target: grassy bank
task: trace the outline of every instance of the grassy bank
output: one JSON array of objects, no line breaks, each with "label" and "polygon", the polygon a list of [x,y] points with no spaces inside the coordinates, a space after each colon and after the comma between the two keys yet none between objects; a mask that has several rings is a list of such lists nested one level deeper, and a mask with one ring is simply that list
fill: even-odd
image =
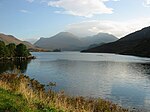
[{"label": "grassy bank", "polygon": [[[50,88],[48,91],[45,91],[45,85],[40,84],[37,80],[31,79],[27,76],[24,75],[20,73],[6,73],[0,75],[0,110],[10,112],[11,109],[11,112],[37,112],[35,111],[44,112],[128,112],[128,110],[124,109],[119,106],[108,101],[107,101],[100,99],[96,99],[80,97],[70,97],[65,95],[64,92],[59,92],[57,93],[51,90],[51,87],[56,85],[52,83],[47,84],[46,86]],[[16,102],[17,100],[17,103],[13,103]]]},{"label": "grassy bank", "polygon": [[48,107],[40,108],[39,105],[41,104],[35,103],[31,105],[30,105],[24,97],[20,94],[7,90],[0,88],[0,112],[40,112],[44,111],[49,110],[48,112],[57,112],[57,110],[53,108],[46,108]]}]

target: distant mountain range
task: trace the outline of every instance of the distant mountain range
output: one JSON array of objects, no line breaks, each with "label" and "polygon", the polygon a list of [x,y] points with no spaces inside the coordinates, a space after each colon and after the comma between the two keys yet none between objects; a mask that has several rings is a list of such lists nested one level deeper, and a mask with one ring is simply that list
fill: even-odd
[{"label": "distant mountain range", "polygon": [[117,40],[119,39],[114,36],[106,33],[100,33],[96,35],[82,38],[76,36],[71,33],[67,32],[63,32],[56,34],[56,35],[49,38],[40,38],[34,45],[39,47],[51,50],[58,49],[60,49],[64,51],[80,51],[84,49],[86,49],[90,47],[94,46],[94,47],[99,45],[102,44],[112,42]]},{"label": "distant mountain range", "polygon": [[30,43],[26,41],[22,41],[11,35],[8,35],[0,33],[0,40],[5,42],[5,44],[14,43],[17,45],[21,43],[25,44],[30,51],[46,51],[44,49],[36,47]]},{"label": "distant mountain range", "polygon": [[147,28],[143,28],[143,29],[130,34],[114,42],[109,43],[102,45],[92,48],[85,50],[81,51],[84,52],[101,53],[112,53],[128,55],[133,55],[137,56],[150,57],[150,27],[145,27]]}]

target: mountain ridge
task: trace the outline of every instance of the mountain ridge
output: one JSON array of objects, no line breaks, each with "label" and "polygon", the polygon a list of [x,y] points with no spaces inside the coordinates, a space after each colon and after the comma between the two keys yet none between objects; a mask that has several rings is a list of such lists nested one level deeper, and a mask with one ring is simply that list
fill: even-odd
[{"label": "mountain ridge", "polygon": [[[117,39],[115,36],[105,33],[100,33],[96,35],[87,37],[81,38],[69,32],[61,32],[49,38],[43,38],[43,37],[38,40],[34,45],[42,48],[48,49],[52,48],[50,49],[60,49],[66,51],[76,50],[79,51],[89,47],[91,45],[95,44],[106,43],[114,41],[118,40]],[[104,37],[103,39],[103,35],[105,35]],[[104,39],[107,38],[109,39]]]},{"label": "mountain ridge", "polygon": [[149,51],[150,43],[150,27],[146,27],[142,29],[127,35],[124,37],[114,42],[109,43],[99,46],[89,49],[81,51],[83,52],[87,52],[98,53],[111,53],[127,55],[133,55],[137,56],[150,57],[150,49]]}]

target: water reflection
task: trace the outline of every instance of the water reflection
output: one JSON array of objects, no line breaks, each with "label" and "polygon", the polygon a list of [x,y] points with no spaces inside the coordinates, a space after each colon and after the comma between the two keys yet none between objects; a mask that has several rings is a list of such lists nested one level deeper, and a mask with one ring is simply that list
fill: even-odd
[{"label": "water reflection", "polygon": [[[32,78],[34,78],[42,83],[46,84],[50,82],[56,82],[57,84],[55,91],[64,90],[66,94],[78,96],[93,97],[99,97],[110,100],[118,104],[122,105],[126,107],[130,107],[141,108],[147,110],[144,112],[150,112],[150,106],[149,108],[150,102],[150,58],[142,58],[129,56],[125,56],[110,54],[88,54],[74,53],[76,52],[70,53],[62,52],[60,53],[34,53],[32,54],[38,58],[29,62],[18,62],[0,63],[0,71],[12,70],[15,66],[21,69],[24,73],[28,74]],[[28,68],[27,66],[28,63]]]},{"label": "water reflection", "polygon": [[17,60],[11,61],[7,60],[9,61],[1,61],[0,64],[0,73],[1,73],[5,72],[10,71],[10,72],[17,68],[18,69],[23,73],[25,73],[27,69],[28,65],[31,61],[32,60]]}]

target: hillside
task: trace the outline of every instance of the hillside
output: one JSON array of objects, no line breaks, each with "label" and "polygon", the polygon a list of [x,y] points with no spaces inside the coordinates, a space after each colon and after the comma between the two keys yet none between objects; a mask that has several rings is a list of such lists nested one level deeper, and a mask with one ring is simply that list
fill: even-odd
[{"label": "hillside", "polygon": [[147,28],[143,28],[143,29],[130,34],[118,40],[118,41],[106,44],[96,47],[86,50],[85,50],[81,52],[85,52],[102,53],[114,53],[119,54],[132,55],[139,56],[150,57],[150,48],[149,50],[150,44],[150,27],[145,27]]},{"label": "hillside", "polygon": [[7,44],[12,43],[18,44],[23,43],[24,44],[29,48],[35,48],[35,45],[34,47],[31,43],[24,41],[22,41],[11,35],[0,34],[0,40],[4,41],[6,45]]},{"label": "hillside", "polygon": [[0,40],[5,42],[5,44],[14,43],[17,45],[21,43],[25,44],[29,50],[34,51],[46,51],[44,49],[38,48],[33,45],[30,43],[26,41],[22,41],[11,35],[8,35],[0,33]]},{"label": "hillside", "polygon": [[89,46],[94,45],[98,45],[104,43],[112,42],[117,40],[118,39],[114,36],[106,33],[100,33],[96,35],[82,38],[76,36],[68,32],[63,32],[56,34],[56,35],[49,38],[39,38],[41,39],[37,41],[34,45],[42,48],[49,49],[60,49],[64,51],[78,51],[82,50],[86,48],[89,48]]}]

